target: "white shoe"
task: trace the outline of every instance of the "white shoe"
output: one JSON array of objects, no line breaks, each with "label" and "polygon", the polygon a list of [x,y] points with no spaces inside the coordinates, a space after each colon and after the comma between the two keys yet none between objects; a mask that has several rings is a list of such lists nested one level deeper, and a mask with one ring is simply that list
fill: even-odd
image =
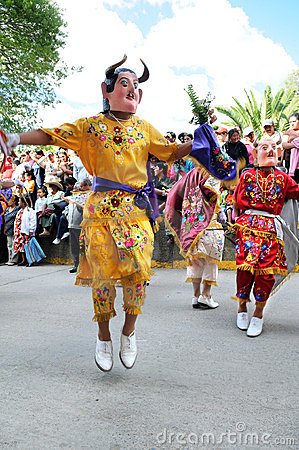
[{"label": "white shoe", "polygon": [[125,368],[130,369],[133,367],[137,357],[137,348],[135,332],[134,330],[129,336],[125,336],[124,334],[121,334],[121,342],[119,356],[121,361]]},{"label": "white shoe", "polygon": [[60,244],[61,240],[57,238],[55,238],[55,239],[52,243],[56,245]]},{"label": "white shoe", "polygon": [[195,308],[199,308],[198,302],[198,298],[194,296],[192,298],[192,307]]},{"label": "white shoe", "polygon": [[247,332],[247,336],[251,337],[255,337],[261,334],[263,326],[263,318],[252,317]]},{"label": "white shoe", "polygon": [[237,314],[237,327],[241,330],[247,330],[248,328],[248,322],[249,324],[248,317],[248,313],[246,312],[242,312]]},{"label": "white shoe", "polygon": [[61,240],[68,238],[70,235],[70,233],[68,232],[66,232],[62,235]]},{"label": "white shoe", "polygon": [[198,299],[198,303],[200,308],[203,309],[214,309],[218,307],[220,305],[211,298],[213,297],[208,298],[201,295]]},{"label": "white shoe", "polygon": [[95,362],[98,368],[103,371],[105,372],[109,372],[112,368],[113,364],[113,352],[112,341],[100,341],[98,337],[97,338],[95,357]]}]

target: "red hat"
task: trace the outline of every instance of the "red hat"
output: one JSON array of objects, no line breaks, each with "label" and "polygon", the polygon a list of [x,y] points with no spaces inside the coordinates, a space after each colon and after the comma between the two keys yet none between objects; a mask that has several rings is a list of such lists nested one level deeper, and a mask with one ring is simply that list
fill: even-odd
[{"label": "red hat", "polygon": [[223,127],[219,127],[215,132],[217,134],[228,133],[228,132],[227,128]]}]

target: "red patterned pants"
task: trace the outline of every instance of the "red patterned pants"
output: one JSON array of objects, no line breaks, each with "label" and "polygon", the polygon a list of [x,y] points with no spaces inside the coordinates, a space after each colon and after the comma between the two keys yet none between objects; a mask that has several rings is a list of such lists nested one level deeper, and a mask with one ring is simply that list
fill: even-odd
[{"label": "red patterned pants", "polygon": [[250,302],[250,293],[253,285],[253,292],[256,302],[264,303],[265,304],[269,297],[274,283],[275,279],[273,274],[269,274],[257,275],[245,270],[237,270],[237,297],[241,303]]}]

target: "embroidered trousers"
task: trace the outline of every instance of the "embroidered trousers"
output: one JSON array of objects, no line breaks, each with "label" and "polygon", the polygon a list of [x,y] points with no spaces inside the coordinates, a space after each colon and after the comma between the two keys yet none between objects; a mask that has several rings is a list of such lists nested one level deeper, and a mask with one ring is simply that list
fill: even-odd
[{"label": "embroidered trousers", "polygon": [[241,270],[237,270],[237,292],[236,297],[241,303],[250,302],[250,293],[253,286],[253,293],[257,304],[259,302],[265,304],[269,297],[273,286],[275,281],[274,274],[265,274],[261,275],[253,274],[249,271]]},{"label": "embroidered trousers", "polygon": [[[92,288],[92,295],[95,314],[92,321],[101,322],[106,321],[116,316],[116,312],[114,306],[116,295],[116,289],[114,285],[104,285],[99,288]],[[123,286],[123,310],[127,313],[135,315],[141,314],[141,307],[144,303],[145,293],[147,281],[135,284],[127,284]]]}]

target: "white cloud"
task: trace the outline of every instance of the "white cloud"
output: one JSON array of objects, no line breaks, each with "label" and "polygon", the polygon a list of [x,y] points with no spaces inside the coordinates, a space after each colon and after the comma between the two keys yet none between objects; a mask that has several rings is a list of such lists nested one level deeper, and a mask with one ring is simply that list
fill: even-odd
[{"label": "white cloud", "polygon": [[[295,64],[280,44],[275,43],[249,24],[249,19],[241,8],[233,8],[227,0],[175,0],[171,2],[173,17],[160,19],[145,37],[135,23],[122,21],[120,8],[124,6],[123,0],[109,1],[109,5],[113,7],[113,11],[107,9],[104,2],[96,0],[88,0],[88,8],[82,7],[82,3],[71,0],[59,0],[59,4],[66,10],[65,15],[68,25],[69,39],[62,57],[71,65],[84,65],[83,71],[68,78],[57,92],[64,100],[65,109],[59,104],[55,118],[52,110],[43,114],[45,125],[56,118],[55,124],[99,111],[102,103],[100,85],[107,67],[127,53],[129,57],[126,65],[135,69],[138,74],[143,70],[138,57],[145,60],[149,67],[151,75],[150,80],[142,86],[144,90],[144,97],[138,111],[139,115],[152,123],[163,133],[173,128],[177,133],[183,130],[192,131],[193,127],[187,123],[191,117],[188,97],[184,90],[190,82],[199,94],[204,96],[210,89],[216,97],[215,104],[231,104],[231,96],[242,97],[244,86],[258,94],[257,86],[262,83],[270,84],[274,92],[279,89],[289,73],[296,69]],[[163,0],[147,0],[153,5],[158,7],[167,2]],[[125,4],[130,8],[138,8],[138,2],[133,0]]]}]

